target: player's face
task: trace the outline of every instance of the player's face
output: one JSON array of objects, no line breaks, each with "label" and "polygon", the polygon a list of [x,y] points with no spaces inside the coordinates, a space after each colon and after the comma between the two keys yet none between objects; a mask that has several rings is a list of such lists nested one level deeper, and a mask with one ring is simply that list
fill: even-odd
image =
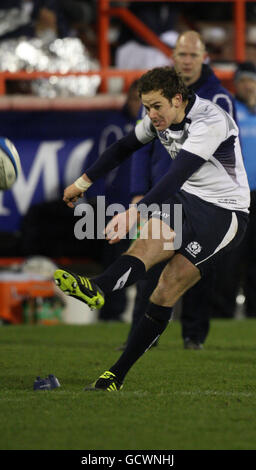
[{"label": "player's face", "polygon": [[184,116],[184,110],[182,98],[180,94],[175,95],[171,102],[165,97],[161,93],[161,91],[152,91],[146,94],[142,94],[141,98],[142,102],[153,125],[157,131],[161,131],[166,129],[172,124],[176,123],[181,122]]},{"label": "player's face", "polygon": [[202,65],[206,56],[205,51],[201,42],[199,39],[189,40],[191,39],[184,37],[177,45],[174,51],[173,55],[174,65],[177,72],[180,72],[183,79],[186,84],[189,85],[196,82],[199,78],[201,74],[202,69]]}]

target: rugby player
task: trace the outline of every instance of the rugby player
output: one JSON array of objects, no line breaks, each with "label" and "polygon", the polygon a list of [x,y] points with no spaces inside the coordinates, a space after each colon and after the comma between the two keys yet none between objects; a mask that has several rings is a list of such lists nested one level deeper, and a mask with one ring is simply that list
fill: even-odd
[{"label": "rugby player", "polygon": [[[94,382],[86,386],[84,390],[99,390],[116,391],[121,389],[126,375],[130,368],[163,332],[171,319],[173,307],[182,294],[198,282],[216,262],[221,255],[236,248],[243,238],[247,227],[250,198],[248,182],[244,166],[238,135],[238,128],[231,116],[211,101],[200,98],[187,88],[180,75],[172,68],[167,67],[150,70],[140,78],[138,88],[141,99],[147,113],[132,132],[108,148],[94,164],[77,180],[65,189],[63,199],[69,207],[74,207],[74,203],[95,180],[107,173],[135,151],[157,137],[167,150],[173,160],[170,170],[140,201],[140,207],[148,207],[155,202],[160,208],[153,212],[143,227],[142,236],[102,274],[92,279],[59,269],[54,274],[55,281],[62,291],[84,302],[92,308],[98,308],[104,304],[104,293],[130,286],[146,275],[146,271],[159,262],[169,259],[160,277],[144,315],[133,332],[124,351],[118,360]],[[137,223],[140,208],[133,204],[127,211],[117,214],[107,225],[105,231],[109,243],[116,243],[125,236],[131,226]],[[181,246],[175,248],[174,217],[176,204],[181,205],[183,217]],[[173,248],[166,249],[166,239],[173,240]],[[168,215],[160,209],[164,203],[169,209]],[[160,224],[162,229],[158,237],[153,237]]]}]

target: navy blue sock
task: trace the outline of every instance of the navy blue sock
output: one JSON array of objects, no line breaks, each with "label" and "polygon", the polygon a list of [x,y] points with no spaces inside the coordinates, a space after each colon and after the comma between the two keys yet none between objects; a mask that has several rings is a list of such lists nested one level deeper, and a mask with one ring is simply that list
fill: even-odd
[{"label": "navy blue sock", "polygon": [[132,366],[142,355],[158,338],[163,332],[167,326],[171,318],[173,308],[160,306],[152,303],[149,303],[146,314],[141,319],[132,332],[126,347],[124,351],[118,360],[109,370],[114,373],[121,382],[122,382],[127,373]]},{"label": "navy blue sock", "polygon": [[134,256],[126,255],[122,255],[115,261],[101,274],[93,279],[95,282],[101,289],[104,293],[108,293],[122,288],[127,287],[138,281],[139,279],[143,278],[146,272],[145,265],[141,260]]}]

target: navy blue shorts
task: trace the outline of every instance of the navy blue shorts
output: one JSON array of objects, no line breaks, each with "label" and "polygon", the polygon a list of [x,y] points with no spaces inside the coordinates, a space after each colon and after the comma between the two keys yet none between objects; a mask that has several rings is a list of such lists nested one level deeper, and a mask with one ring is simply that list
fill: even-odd
[{"label": "navy blue shorts", "polygon": [[[151,216],[160,219],[174,229],[176,234],[175,243],[177,248],[174,247],[176,252],[180,253],[198,267],[202,276],[210,269],[214,266],[218,258],[228,251],[235,249],[241,242],[245,234],[249,217],[247,213],[240,211],[233,211],[222,208],[201,199],[180,189],[172,198],[164,202],[164,210],[153,212]],[[181,205],[182,219],[182,226],[177,230],[177,212],[175,215],[175,205]]]}]

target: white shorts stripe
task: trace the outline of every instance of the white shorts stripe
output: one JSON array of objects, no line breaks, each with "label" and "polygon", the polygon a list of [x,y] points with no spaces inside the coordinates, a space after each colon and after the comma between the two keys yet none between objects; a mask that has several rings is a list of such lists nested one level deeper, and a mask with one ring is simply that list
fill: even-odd
[{"label": "white shorts stripe", "polygon": [[232,241],[236,234],[238,229],[238,222],[237,217],[235,212],[232,212],[232,218],[230,226],[226,234],[221,242],[214,251],[213,253],[206,258],[202,260],[197,263],[195,263],[196,266],[205,261],[211,257],[219,251],[225,247]]}]

